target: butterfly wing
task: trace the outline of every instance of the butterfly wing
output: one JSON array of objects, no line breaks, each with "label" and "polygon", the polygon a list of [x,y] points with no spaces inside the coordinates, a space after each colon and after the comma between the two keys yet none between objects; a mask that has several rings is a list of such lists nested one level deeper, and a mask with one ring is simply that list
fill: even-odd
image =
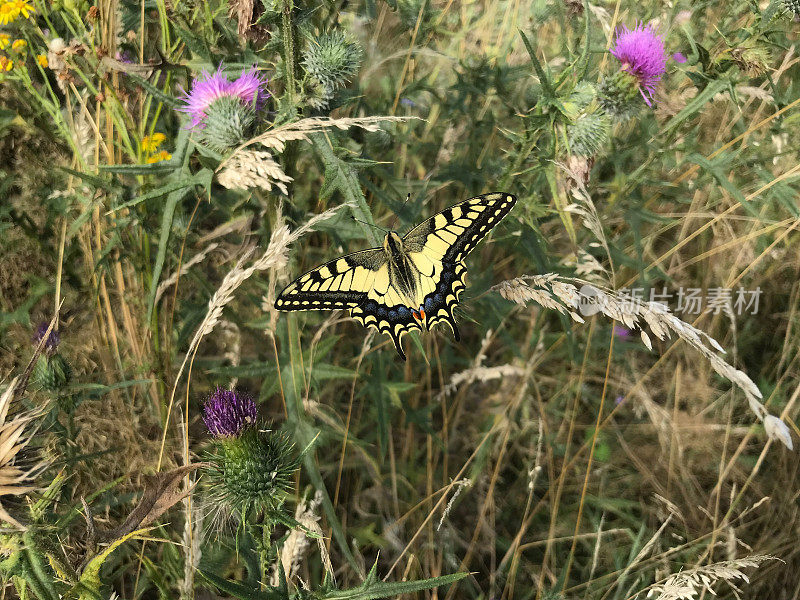
[{"label": "butterfly wing", "polygon": [[484,236],[506,216],[516,203],[516,197],[510,194],[495,192],[474,197],[443,210],[419,225],[406,234],[403,239],[404,248],[411,254],[423,255],[427,261],[437,261],[455,264],[463,260]]},{"label": "butterfly wing", "polygon": [[350,313],[353,318],[365,327],[372,327],[382,333],[386,333],[391,337],[397,352],[402,359],[406,361],[406,356],[402,348],[401,340],[404,334],[414,329],[421,330],[421,327],[414,317],[412,311],[406,306],[401,304],[389,305],[377,294],[370,294],[370,298],[358,306],[351,308]]},{"label": "butterfly wing", "polygon": [[[380,247],[343,256],[309,271],[287,286],[276,299],[275,308],[286,311],[349,309],[351,316],[361,324],[390,335],[401,358],[406,358],[401,345],[401,337],[410,330],[421,329],[420,312],[409,307],[393,282],[387,253]],[[466,267],[462,260],[475,246],[513,207],[517,199],[509,194],[493,193],[476,197],[444,210],[410,231],[403,239],[404,252],[418,272],[419,296],[424,315],[426,329],[441,321],[448,323],[459,340],[453,310],[463,292]]]},{"label": "butterfly wing", "polygon": [[440,321],[446,322],[452,329],[455,337],[459,337],[452,311],[459,301],[465,286],[466,267],[463,260],[474,248],[508,213],[516,202],[516,197],[506,193],[490,193],[469,199],[440,212],[410,231],[402,240],[409,257],[420,272],[426,292],[422,305],[425,311],[425,324],[428,329]]},{"label": "butterfly wing", "polygon": [[345,255],[315,268],[302,275],[286,287],[278,296],[275,302],[275,308],[286,311],[348,309],[356,307],[367,300],[369,294],[373,289],[381,271],[386,271],[387,255],[381,248],[374,248]]}]

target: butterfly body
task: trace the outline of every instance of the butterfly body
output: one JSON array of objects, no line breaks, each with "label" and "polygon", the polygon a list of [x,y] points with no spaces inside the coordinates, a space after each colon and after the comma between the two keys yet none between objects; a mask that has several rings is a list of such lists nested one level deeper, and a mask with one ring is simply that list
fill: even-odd
[{"label": "butterfly body", "polygon": [[459,337],[453,312],[465,287],[466,264],[462,261],[474,247],[510,210],[517,200],[513,195],[502,193],[492,193],[472,198],[436,214],[403,236],[391,231],[385,236],[382,247],[365,250],[343,256],[311,270],[294,281],[279,294],[274,306],[280,310],[348,309],[352,317],[363,325],[390,335],[400,356],[405,359],[401,344],[402,335],[413,329],[428,329],[442,320],[450,326],[457,341]]}]

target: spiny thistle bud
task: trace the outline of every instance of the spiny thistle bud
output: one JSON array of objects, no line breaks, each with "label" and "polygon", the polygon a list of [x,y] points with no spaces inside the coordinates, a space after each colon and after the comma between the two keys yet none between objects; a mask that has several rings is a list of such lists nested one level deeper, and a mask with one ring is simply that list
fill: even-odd
[{"label": "spiny thistle bud", "polygon": [[610,131],[610,120],[599,104],[596,98],[597,91],[594,86],[587,82],[580,82],[563,105],[571,122],[566,127],[570,155],[589,157],[593,156],[608,142]]},{"label": "spiny thistle bud", "polygon": [[62,356],[56,353],[52,355],[42,354],[39,356],[33,371],[33,377],[38,386],[44,390],[50,392],[57,392],[62,390],[71,382],[72,371],[70,366]]},{"label": "spiny thistle bud", "polygon": [[582,111],[567,128],[567,134],[570,153],[577,156],[591,157],[598,153],[608,143],[610,131],[610,120],[607,114],[601,109],[597,103],[592,103],[590,109]]},{"label": "spiny thistle bud", "polygon": [[642,107],[642,100],[639,90],[639,83],[636,77],[627,71],[621,70],[610,76],[603,77],[598,89],[598,101],[605,112],[619,121],[624,121],[636,115]]},{"label": "spiny thistle bud", "polygon": [[191,91],[184,96],[185,106],[179,109],[191,116],[191,127],[196,129],[202,141],[216,151],[223,152],[242,143],[251,135],[257,122],[258,114],[269,96],[266,86],[266,81],[253,69],[243,71],[237,79],[230,80],[223,74],[221,65],[217,72],[212,75],[206,71],[202,72],[201,78],[195,81]]},{"label": "spiny thistle bud", "polygon": [[317,39],[310,42],[303,54],[303,65],[307,73],[317,82],[323,85],[327,90],[332,91],[344,86],[357,71],[361,63],[362,51],[358,43],[348,39],[340,32],[334,32],[321,36]]},{"label": "spiny thistle bud", "polygon": [[294,457],[294,446],[285,434],[260,428],[257,423],[256,406],[252,399],[236,392],[218,389],[204,405],[204,421],[214,437],[214,446],[207,458],[212,467],[207,474],[215,501],[226,506],[243,519],[250,510],[263,510],[270,514],[276,512],[283,502],[286,492],[291,488],[293,476],[299,465],[298,459]]},{"label": "spiny thistle bud", "polygon": [[54,327],[47,336],[49,323],[42,323],[37,328],[32,340],[34,347],[38,347],[44,339],[43,352],[39,356],[33,370],[33,378],[39,387],[48,392],[58,392],[67,386],[71,379],[72,372],[68,363],[58,352],[58,347],[60,343],[60,334]]},{"label": "spiny thistle bud", "polygon": [[245,104],[236,98],[223,96],[217,99],[209,105],[203,129],[199,131],[201,140],[212,149],[219,152],[223,152],[240,144],[248,138],[252,132],[256,119],[256,113],[252,105]]}]

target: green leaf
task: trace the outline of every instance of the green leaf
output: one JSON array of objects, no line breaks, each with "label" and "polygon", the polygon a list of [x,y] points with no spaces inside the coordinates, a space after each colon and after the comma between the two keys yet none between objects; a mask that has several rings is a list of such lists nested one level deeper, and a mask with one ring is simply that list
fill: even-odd
[{"label": "green leaf", "polygon": [[674,131],[677,127],[696,113],[718,93],[727,87],[729,83],[727,79],[719,79],[711,82],[676,115],[666,124],[662,130],[663,135],[668,135]]},{"label": "green leaf", "polygon": [[[156,262],[153,267],[147,305],[147,322],[151,320],[155,304],[156,293],[162,270],[166,260],[166,255],[175,212],[178,203],[187,195],[191,188],[181,188],[170,193],[167,197],[162,218]],[[190,145],[188,129],[182,128],[177,138],[173,160],[183,164],[183,174],[175,176],[184,178],[189,175],[186,164],[188,160],[188,149]],[[201,181],[205,183],[205,169],[194,176],[195,182],[199,176]]]},{"label": "green leaf", "polygon": [[370,211],[358,180],[357,172],[353,166],[337,157],[327,137],[319,132],[309,136],[314,147],[322,158],[325,169],[325,180],[319,194],[322,200],[326,200],[337,190],[343,195],[350,208],[354,218],[358,221],[365,238],[372,244],[378,246],[378,240],[375,233],[374,222]]},{"label": "green leaf", "polygon": [[166,260],[167,248],[175,212],[178,203],[187,195],[189,188],[181,188],[168,195],[164,208],[160,231],[158,250],[154,267],[152,273],[150,291],[147,304],[148,308],[147,321],[151,319],[155,303],[155,297],[162,270]]},{"label": "green leaf", "polygon": [[346,379],[351,380],[358,374],[351,369],[328,364],[321,363],[319,364],[310,365],[310,370],[307,368],[308,375],[317,381],[341,379]]},{"label": "green leaf", "polygon": [[724,161],[724,155],[713,162],[698,153],[693,153],[687,156],[687,161],[695,163],[714,177],[723,189],[736,199],[751,216],[758,218],[758,212],[752,204],[746,200],[744,195],[727,177],[722,168],[720,163]]},{"label": "green leaf", "polygon": [[173,108],[181,106],[180,100],[170,95],[166,94],[146,80],[131,73],[127,73],[127,75],[132,81],[145,90],[153,97],[157,100]]},{"label": "green leaf", "polygon": [[554,91],[553,86],[549,78],[546,74],[530,42],[524,33],[521,29],[518,30],[530,57],[533,66],[541,83],[542,89],[546,97],[549,101],[556,99],[556,95]]},{"label": "green leaf", "polygon": [[135,206],[144,201],[155,198],[193,186],[195,183],[194,179],[186,179],[178,182],[165,185],[141,195],[134,199],[113,208],[106,213],[108,214],[123,209]]},{"label": "green leaf", "polygon": [[414,581],[386,582],[378,580],[374,565],[363,584],[357,588],[346,590],[331,590],[320,594],[320,598],[327,600],[374,600],[382,598],[397,597],[407,594],[435,588],[456,582],[466,577],[469,573],[458,573],[432,578]]},{"label": "green leaf", "polygon": [[252,588],[252,586],[227,580],[212,573],[200,570],[200,575],[219,590],[241,600],[289,600],[289,595],[276,588],[269,588],[264,591],[259,591]]},{"label": "green leaf", "polygon": [[173,159],[169,161],[162,161],[155,163],[132,164],[128,165],[99,165],[98,168],[101,172],[108,172],[123,175],[151,175],[169,173],[180,167],[173,154]]}]

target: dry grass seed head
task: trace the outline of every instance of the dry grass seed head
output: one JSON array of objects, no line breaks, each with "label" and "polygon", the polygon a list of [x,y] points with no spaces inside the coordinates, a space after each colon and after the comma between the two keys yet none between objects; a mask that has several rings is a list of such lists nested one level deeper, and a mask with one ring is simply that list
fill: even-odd
[{"label": "dry grass seed head", "polygon": [[0,520],[23,530],[24,526],[11,516],[1,502],[4,497],[23,496],[37,489],[35,479],[49,464],[41,458],[26,459],[25,452],[32,440],[35,429],[35,420],[41,415],[41,411],[31,412],[23,412],[13,415],[9,420],[9,413],[19,377],[15,377],[0,395]]}]

